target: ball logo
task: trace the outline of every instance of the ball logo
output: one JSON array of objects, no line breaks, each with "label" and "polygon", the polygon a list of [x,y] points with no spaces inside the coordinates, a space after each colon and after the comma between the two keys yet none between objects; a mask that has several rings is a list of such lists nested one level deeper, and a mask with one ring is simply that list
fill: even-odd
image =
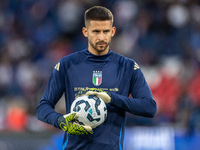
[{"label": "ball logo", "polygon": [[99,97],[95,95],[92,95],[88,96],[84,95],[79,97],[74,100],[71,106],[71,113],[77,113],[78,117],[75,122],[81,125],[89,126],[93,128],[95,128],[103,123],[107,117],[107,109],[106,105],[103,100]]},{"label": "ball logo", "polygon": [[93,83],[95,86],[99,86],[102,82],[102,71],[93,71]]},{"label": "ball logo", "polygon": [[[74,112],[79,112],[81,109],[79,105],[83,104],[84,102],[85,104],[85,105],[84,109],[86,113],[88,111],[89,113],[87,114],[87,118],[90,122],[97,121],[97,122],[100,121],[100,118],[93,118],[92,116],[92,112],[93,114],[92,110],[91,106],[88,101],[83,100],[79,100],[81,101],[76,102],[75,107],[73,109]],[[99,98],[93,95],[92,96],[88,96],[89,100],[91,98],[92,100],[92,97],[95,101],[95,109],[97,113],[97,115],[100,115],[100,110],[98,109],[98,105],[99,106],[101,102]],[[85,124],[77,120],[78,123],[82,125],[83,125]],[[90,107],[91,109],[89,109]]]}]

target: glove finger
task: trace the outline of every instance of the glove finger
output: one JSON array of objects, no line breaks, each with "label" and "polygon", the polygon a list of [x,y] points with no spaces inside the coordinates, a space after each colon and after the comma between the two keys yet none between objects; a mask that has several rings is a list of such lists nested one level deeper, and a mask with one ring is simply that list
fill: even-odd
[{"label": "glove finger", "polygon": [[65,118],[71,115],[71,113],[63,115],[64,119]]},{"label": "glove finger", "polygon": [[72,130],[67,132],[70,134],[76,135],[80,135],[85,134],[81,131],[77,130]]},{"label": "glove finger", "polygon": [[72,113],[64,115],[64,118],[67,118],[68,121],[70,121],[74,120],[74,118],[76,114],[77,113]]},{"label": "glove finger", "polygon": [[93,134],[92,128],[88,126],[76,125],[78,124],[72,123],[74,124],[74,128],[73,131],[74,129],[74,134]]},{"label": "glove finger", "polygon": [[89,134],[93,134],[92,130],[91,132],[83,131],[77,131],[77,130],[73,132],[73,134],[80,135],[84,135],[84,134],[88,135]]},{"label": "glove finger", "polygon": [[98,92],[92,91],[88,91],[86,94],[87,96],[92,95],[98,95]]},{"label": "glove finger", "polygon": [[92,128],[89,126],[83,126],[88,132],[92,131]]},{"label": "glove finger", "polygon": [[92,130],[91,132],[81,131],[79,131],[78,133],[79,135],[83,135],[87,134],[85,135],[92,134],[93,134]]},{"label": "glove finger", "polygon": [[106,103],[110,103],[111,99],[111,97],[105,92],[102,92],[98,93],[98,96]]},{"label": "glove finger", "polygon": [[78,119],[79,115],[78,117],[78,113],[76,113],[73,119]]}]

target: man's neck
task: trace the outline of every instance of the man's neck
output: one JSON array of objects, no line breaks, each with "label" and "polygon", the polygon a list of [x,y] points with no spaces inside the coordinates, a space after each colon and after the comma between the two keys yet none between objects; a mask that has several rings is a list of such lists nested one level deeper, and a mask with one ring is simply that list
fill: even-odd
[{"label": "man's neck", "polygon": [[88,51],[94,55],[105,55],[109,52],[109,48],[105,49],[104,51],[100,51],[99,49],[99,51],[94,49],[90,47],[88,47]]}]

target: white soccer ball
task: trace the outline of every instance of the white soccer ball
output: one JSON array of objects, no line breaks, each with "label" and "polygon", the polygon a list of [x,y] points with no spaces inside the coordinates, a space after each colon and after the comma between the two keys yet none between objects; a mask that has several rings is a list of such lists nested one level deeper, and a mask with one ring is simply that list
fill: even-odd
[{"label": "white soccer ball", "polygon": [[71,113],[75,113],[74,112],[78,114],[78,118],[76,121],[81,125],[90,126],[91,128],[95,128],[104,122],[107,116],[107,109],[106,105],[103,100],[99,97],[95,96],[97,95],[92,95],[88,96],[84,95],[79,97],[74,100],[71,106]]}]

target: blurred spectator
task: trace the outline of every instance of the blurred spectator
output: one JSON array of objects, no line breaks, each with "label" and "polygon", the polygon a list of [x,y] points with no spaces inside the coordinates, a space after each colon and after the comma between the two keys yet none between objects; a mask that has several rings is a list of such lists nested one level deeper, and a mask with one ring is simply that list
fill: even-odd
[{"label": "blurred spectator", "polygon": [[174,3],[176,4],[171,4],[168,9],[167,12],[167,16],[169,23],[173,26],[177,28],[180,28],[184,26],[188,23],[189,19],[189,10],[181,3]]},{"label": "blurred spectator", "polygon": [[82,4],[79,0],[62,0],[58,5],[57,14],[58,12],[58,20],[59,26],[62,32],[69,34],[75,34],[79,29],[79,25],[81,22],[80,18],[84,16],[82,16],[84,10]]},{"label": "blurred spectator", "polygon": [[9,97],[5,118],[6,129],[9,130],[17,132],[21,132],[26,130],[28,122],[28,115],[27,108],[25,100],[23,100],[23,97]]},{"label": "blurred spectator", "polygon": [[13,68],[11,63],[11,59],[7,51],[2,51],[4,50],[0,51],[0,94],[1,98],[3,96],[9,95],[9,91],[12,89],[12,85],[14,81],[14,77],[13,79],[14,73]]}]

